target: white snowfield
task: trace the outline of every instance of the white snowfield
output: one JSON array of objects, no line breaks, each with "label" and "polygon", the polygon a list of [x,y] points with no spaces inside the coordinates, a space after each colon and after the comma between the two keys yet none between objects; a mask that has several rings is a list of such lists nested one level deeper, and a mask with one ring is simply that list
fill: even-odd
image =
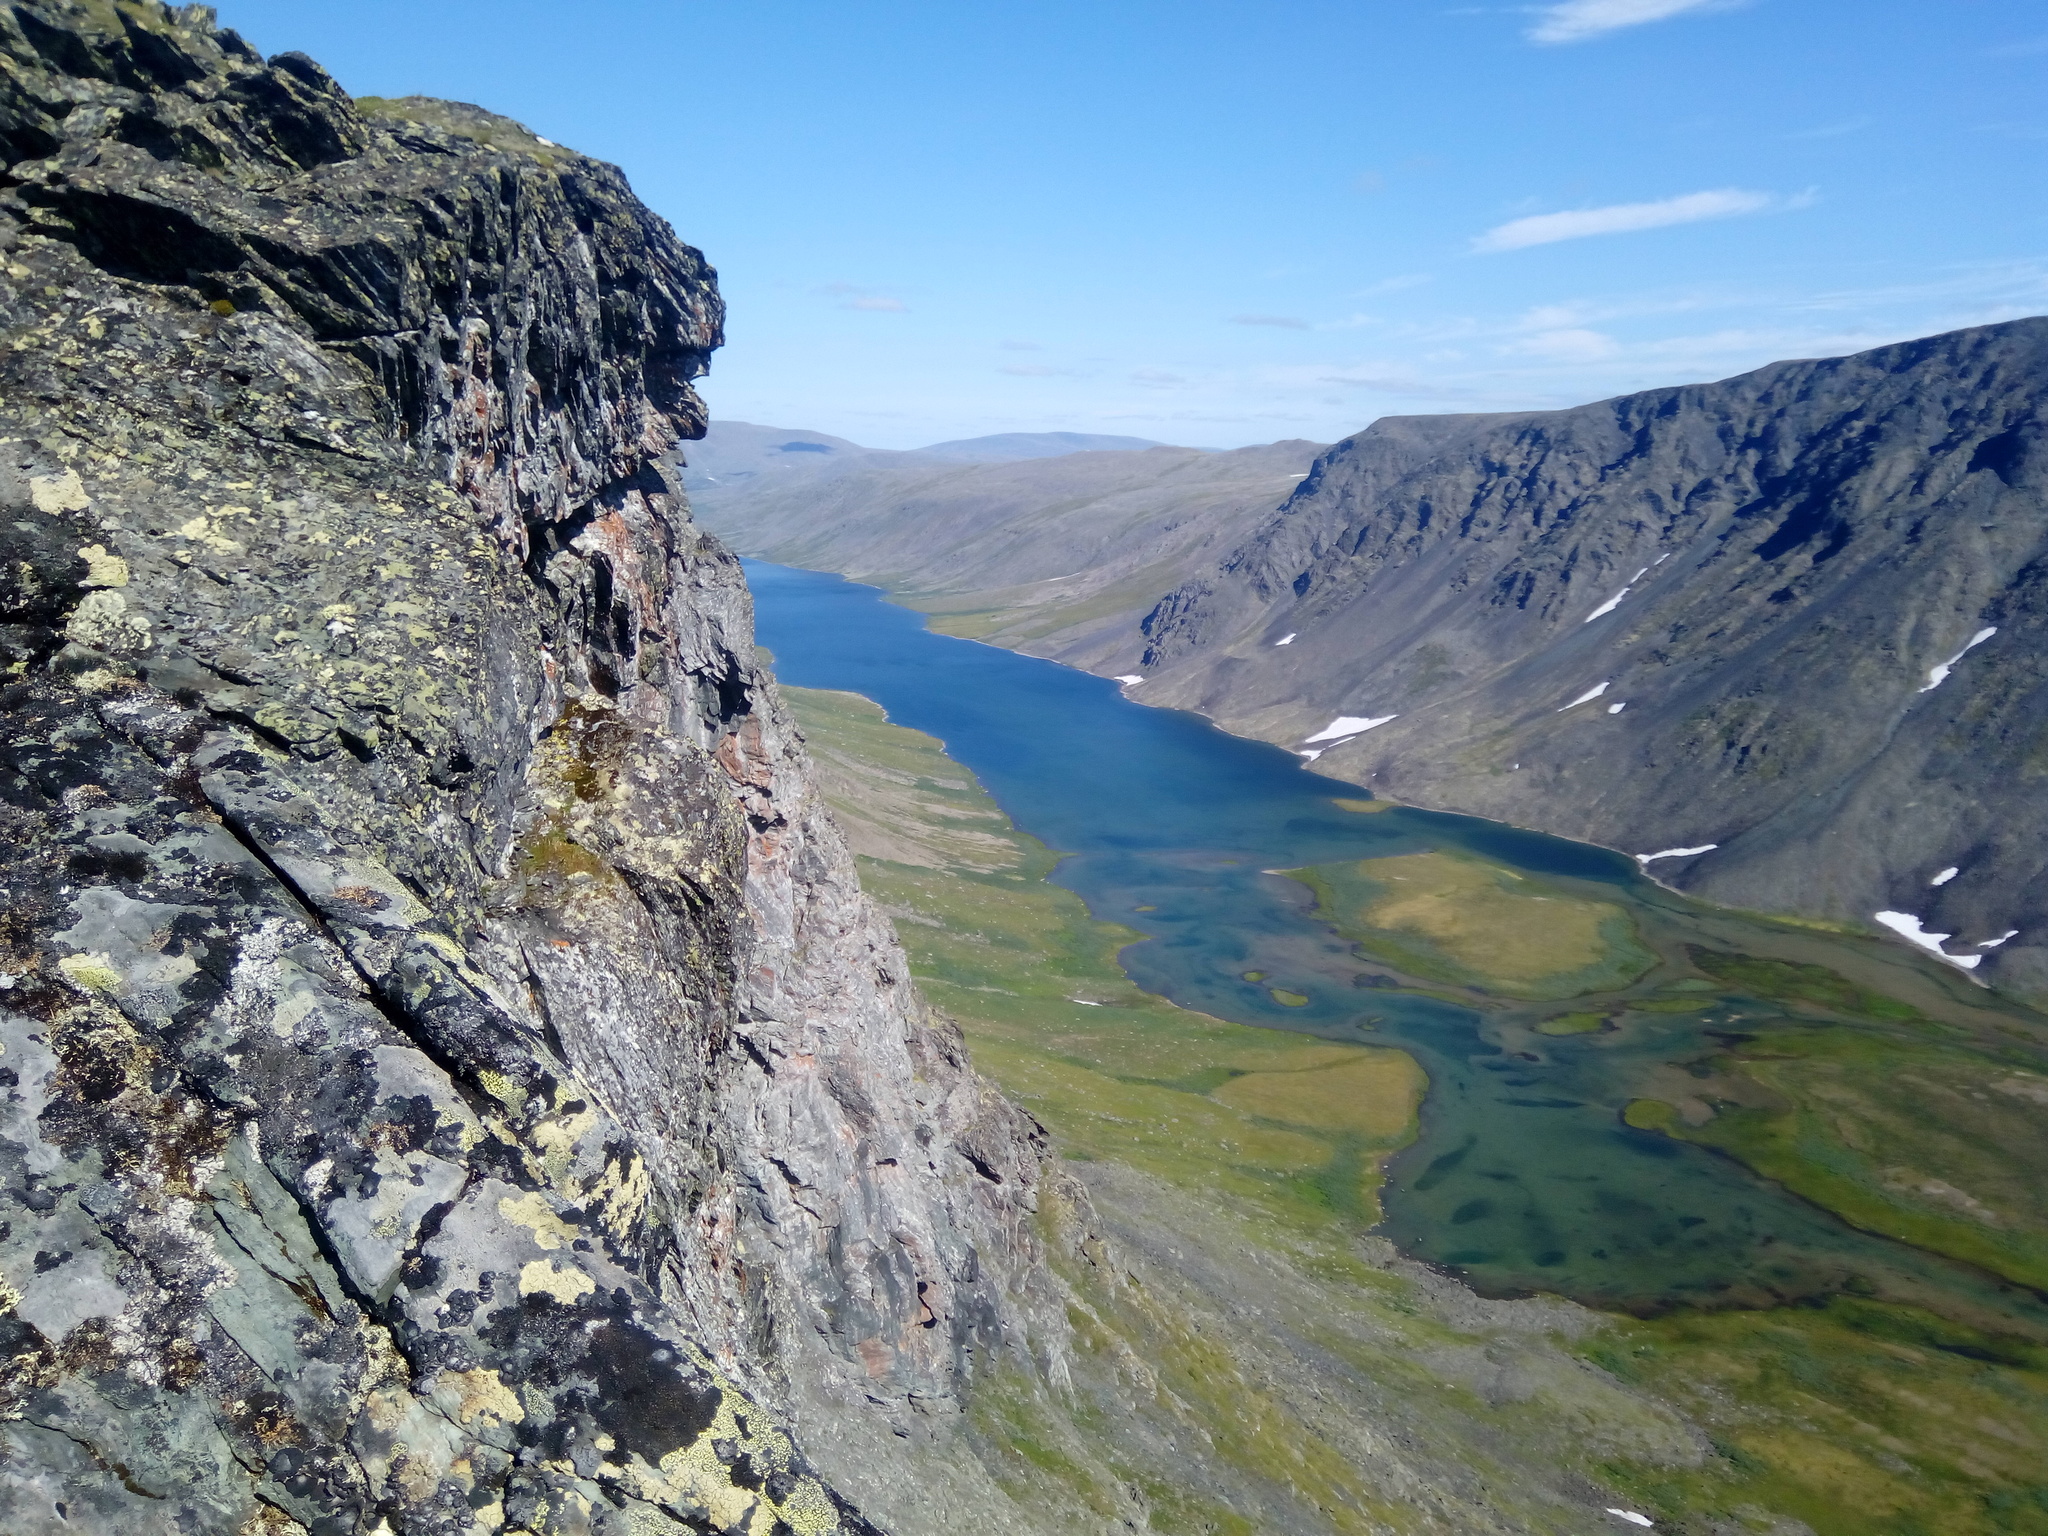
[{"label": "white snowfield", "polygon": [[1307,749],[1298,753],[1305,761],[1312,762],[1324,754],[1322,749]]},{"label": "white snowfield", "polygon": [[1609,681],[1603,681],[1593,687],[1572,700],[1566,705],[1561,707],[1557,712],[1565,712],[1582,704],[1590,701],[1604,694],[1610,685]]},{"label": "white snowfield", "polygon": [[1985,949],[1996,948],[2003,945],[2021,931],[2016,928],[2007,931],[1998,938],[1982,941],[1975,947]]},{"label": "white snowfield", "polygon": [[1136,685],[1144,681],[1143,675],[1121,675],[1113,679],[1121,684],[1128,686]]},{"label": "white snowfield", "polygon": [[1607,713],[1610,715],[1616,715],[1624,711],[1627,706],[1626,701],[1621,701],[1608,706]]},{"label": "white snowfield", "polygon": [[1614,1507],[1607,1507],[1606,1512],[1632,1524],[1645,1528],[1654,1528],[1654,1522],[1648,1517],[1638,1512]]},{"label": "white snowfield", "polygon": [[1399,717],[1391,714],[1383,717],[1357,717],[1339,716],[1319,732],[1304,738],[1305,744],[1327,741],[1333,741],[1370,730]]},{"label": "white snowfield", "polygon": [[1674,848],[1653,853],[1634,856],[1641,866],[1645,866],[1654,861],[1668,858],[1696,856],[1716,849],[1719,844],[1708,844],[1687,848]]},{"label": "white snowfield", "polygon": [[1930,880],[1930,886],[1937,887],[1944,885],[1958,876],[1960,869],[1956,866],[1950,866],[1940,872]]},{"label": "white snowfield", "polygon": [[1946,953],[1941,946],[1954,935],[1947,933],[1934,933],[1925,929],[1919,916],[1895,911],[1880,911],[1874,914],[1874,920],[1920,947],[1966,970],[1976,968],[1984,957],[1980,955],[1957,956]]},{"label": "white snowfield", "polygon": [[1995,625],[1978,630],[1965,645],[1946,661],[1929,670],[1927,683],[1917,691],[1924,693],[1939,687],[1949,676],[1953,667],[1971,650],[1994,636],[1998,631]]},{"label": "white snowfield", "polygon": [[1285,646],[1294,642],[1297,637],[1297,632],[1291,632],[1274,642],[1275,646]]}]

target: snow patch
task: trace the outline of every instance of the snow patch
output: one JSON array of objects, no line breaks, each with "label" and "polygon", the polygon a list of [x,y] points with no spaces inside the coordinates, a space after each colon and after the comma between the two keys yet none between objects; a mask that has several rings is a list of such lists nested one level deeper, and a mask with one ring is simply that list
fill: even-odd
[{"label": "snow patch", "polygon": [[1555,712],[1565,712],[1583,703],[1588,702],[1602,695],[1610,685],[1609,681],[1603,681],[1576,698]]},{"label": "snow patch", "polygon": [[1121,684],[1128,686],[1140,684],[1145,680],[1142,675],[1120,675],[1113,679]]},{"label": "snow patch", "polygon": [[1964,969],[1973,969],[1982,962],[1983,955],[1955,956],[1947,954],[1941,946],[1954,935],[1947,933],[1934,933],[1925,929],[1921,919],[1915,915],[1894,911],[1880,911],[1874,914],[1875,921],[1929,952]]},{"label": "snow patch", "polygon": [[1626,701],[1622,701],[1608,706],[1607,713],[1610,715],[1616,715],[1622,712],[1626,707]]},{"label": "snow patch", "polygon": [[1631,580],[1629,585],[1632,587],[1634,583],[1640,581],[1644,575],[1648,573],[1650,567],[1645,567],[1640,569]]},{"label": "snow patch", "polygon": [[1396,719],[1397,714],[1381,717],[1357,717],[1339,716],[1322,730],[1303,739],[1306,745],[1323,741],[1332,741],[1362,733]]},{"label": "snow patch", "polygon": [[1689,857],[1699,855],[1717,848],[1719,844],[1709,844],[1695,847],[1670,849],[1650,854],[1634,856],[1643,867],[1654,861],[1674,857]]},{"label": "snow patch", "polygon": [[1614,1507],[1607,1507],[1606,1512],[1623,1520],[1644,1528],[1654,1528],[1654,1522],[1648,1517],[1637,1512]]},{"label": "snow patch", "polygon": [[1951,866],[1946,868],[1931,879],[1929,885],[1937,887],[1944,885],[1956,877],[1960,872],[1959,866]]},{"label": "snow patch", "polygon": [[1655,561],[1653,561],[1653,566],[1660,565],[1666,560],[1670,558],[1670,552],[1659,555]]},{"label": "snow patch", "polygon": [[1998,633],[1995,625],[1978,630],[1963,647],[1946,661],[1929,670],[1927,683],[1917,691],[1924,693],[1937,688],[1949,677],[1952,669],[1968,652]]},{"label": "snow patch", "polygon": [[1080,1006],[1099,1007],[1104,1006],[1102,1003],[1076,997],[1071,997],[1067,1000]]},{"label": "snow patch", "polygon": [[2016,928],[2008,931],[1998,938],[1980,942],[1976,947],[1984,949],[1996,948],[2003,945],[2018,934],[2020,930]]},{"label": "snow patch", "polygon": [[1307,761],[1312,762],[1320,757],[1323,753],[1323,749],[1308,749],[1302,751],[1298,754]]},{"label": "snow patch", "polygon": [[1626,586],[1589,614],[1584,622],[1590,622],[1613,611],[1629,593],[1632,589],[1632,584]]},{"label": "snow patch", "polygon": [[1273,643],[1277,646],[1284,646],[1293,643],[1297,636],[1296,632],[1291,632]]}]

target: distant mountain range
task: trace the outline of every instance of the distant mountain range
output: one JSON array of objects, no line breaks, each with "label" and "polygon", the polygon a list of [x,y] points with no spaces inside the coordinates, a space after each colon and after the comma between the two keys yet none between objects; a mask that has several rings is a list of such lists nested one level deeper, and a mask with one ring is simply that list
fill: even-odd
[{"label": "distant mountain range", "polygon": [[[1318,755],[1316,767],[1398,799],[1542,828],[1641,855],[1658,879],[1722,902],[1894,931],[2009,989],[2048,995],[2048,861],[2041,793],[2048,781],[2048,318],[1947,333],[1842,359],[1780,363],[1721,383],[1649,391],[1564,411],[1384,419],[1325,451],[1300,443],[1191,459],[1175,450],[1010,464],[1010,499],[990,498],[985,479],[907,489],[884,479],[811,501],[807,525],[776,499],[729,498],[706,519],[745,550],[878,581],[961,629],[968,602],[985,637],[1141,683],[1137,698],[1202,711],[1229,729]],[[1014,559],[1017,581],[1058,571],[1113,569],[1153,598],[1031,604],[994,577]],[[1113,504],[1143,503],[1148,515],[1119,522],[1070,508],[1058,467],[1097,458],[1129,467]],[[1209,498],[1177,522],[1173,474],[1211,477],[1231,459],[1271,474],[1265,497]]]},{"label": "distant mountain range", "polygon": [[[1076,434],[1009,434],[911,452],[881,452],[815,433],[719,422],[702,443],[690,445],[685,479],[698,519],[741,551],[809,568],[839,571],[885,587],[930,614],[939,629],[1063,659],[1076,650],[1125,647],[1163,591],[1226,554],[1246,529],[1279,506],[1307,472],[1320,445],[1295,441],[1223,453]],[[1125,444],[1116,452],[1059,444]]]}]

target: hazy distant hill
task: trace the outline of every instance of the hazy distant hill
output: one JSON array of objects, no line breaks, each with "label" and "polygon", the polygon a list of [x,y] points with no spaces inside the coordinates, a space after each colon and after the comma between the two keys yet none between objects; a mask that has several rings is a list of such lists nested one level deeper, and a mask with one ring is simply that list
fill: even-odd
[{"label": "hazy distant hill", "polygon": [[[1126,643],[1162,592],[1226,552],[1248,528],[1273,511],[1306,474],[1320,447],[1302,440],[1228,452],[1157,446],[1137,451],[1092,451],[979,463],[950,462],[928,451],[883,454],[816,434],[719,423],[704,445],[693,446],[686,478],[698,519],[742,552],[875,582],[934,615],[934,626],[1049,656]],[[964,453],[981,444],[1028,447],[1081,434],[1015,434],[940,447]]]},{"label": "hazy distant hill", "polygon": [[1166,445],[1136,437],[1064,432],[1043,433],[1008,433],[944,442],[914,450],[919,456],[969,462],[986,462],[1053,457],[1080,452],[1142,450]]},{"label": "hazy distant hill", "polygon": [[854,464],[920,462],[991,463],[1036,459],[1100,450],[1141,450],[1161,446],[1146,439],[1066,432],[1002,434],[944,442],[909,451],[871,449],[828,434],[734,421],[713,421],[704,440],[686,444],[684,480],[698,504],[706,487],[733,485],[758,475],[835,473]]}]

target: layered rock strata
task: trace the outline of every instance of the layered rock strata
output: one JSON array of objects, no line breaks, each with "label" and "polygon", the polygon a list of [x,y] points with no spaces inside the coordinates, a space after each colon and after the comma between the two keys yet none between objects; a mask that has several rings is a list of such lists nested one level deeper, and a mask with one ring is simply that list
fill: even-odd
[{"label": "layered rock strata", "polygon": [[477,109],[432,101],[353,103],[307,58],[263,60],[201,7],[51,0],[0,10],[0,985],[0,1526],[11,1533],[860,1531],[870,1527],[791,1442],[790,1414],[825,1434],[864,1415],[885,1443],[948,1411],[977,1368],[1002,1353],[1056,1371],[1062,1339],[1034,1236],[1042,1133],[973,1075],[954,1035],[928,1020],[814,793],[801,746],[753,657],[748,599],[733,560],[695,527],[661,456],[704,426],[692,381],[721,337],[714,273],[604,167]]}]

